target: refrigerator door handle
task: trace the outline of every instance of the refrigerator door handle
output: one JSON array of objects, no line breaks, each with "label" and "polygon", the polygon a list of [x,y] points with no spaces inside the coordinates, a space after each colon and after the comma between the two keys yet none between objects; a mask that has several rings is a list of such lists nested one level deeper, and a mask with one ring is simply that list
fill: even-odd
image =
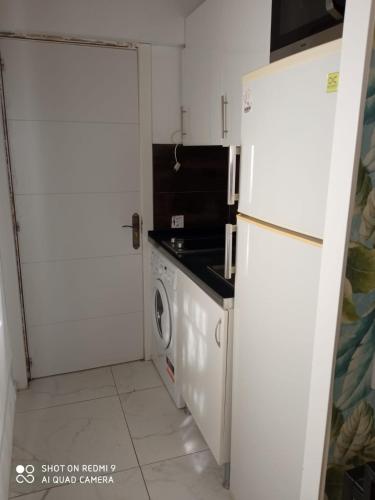
[{"label": "refrigerator door handle", "polygon": [[225,139],[227,135],[228,131],[227,126],[227,109],[228,101],[226,95],[222,95],[221,98],[221,108],[222,128],[222,139]]},{"label": "refrigerator door handle", "polygon": [[219,319],[216,325],[215,330],[215,340],[219,348],[221,347],[220,329],[222,320],[220,319]]},{"label": "refrigerator door handle", "polygon": [[228,205],[234,205],[239,199],[239,194],[235,193],[236,183],[236,177],[237,157],[240,153],[240,147],[235,145],[229,145],[228,168],[228,179],[227,202]]},{"label": "refrigerator door handle", "polygon": [[226,224],[225,229],[225,262],[224,275],[225,279],[231,279],[232,275],[234,272],[234,268],[232,265],[233,243],[233,233],[237,231],[237,226],[230,224]]}]

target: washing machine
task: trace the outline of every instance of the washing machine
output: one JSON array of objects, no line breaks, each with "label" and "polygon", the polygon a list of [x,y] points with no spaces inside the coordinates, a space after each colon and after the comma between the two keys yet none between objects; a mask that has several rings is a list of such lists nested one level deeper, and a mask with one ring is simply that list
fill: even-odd
[{"label": "washing machine", "polygon": [[177,352],[177,312],[178,308],[177,297],[177,268],[157,250],[153,248],[151,257],[152,275],[152,330],[151,353],[152,359],[166,387],[178,408],[183,408],[185,404],[181,395],[179,383],[179,376]]}]

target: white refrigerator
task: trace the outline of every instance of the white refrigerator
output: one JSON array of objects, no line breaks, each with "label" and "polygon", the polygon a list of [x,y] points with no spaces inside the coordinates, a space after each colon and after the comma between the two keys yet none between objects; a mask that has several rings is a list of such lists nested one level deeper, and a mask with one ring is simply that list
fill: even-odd
[{"label": "white refrigerator", "polygon": [[236,282],[235,287],[231,477],[231,489],[235,500],[299,500],[302,475],[315,320],[333,130],[340,57],[340,42],[336,41],[281,60],[245,76],[243,82],[242,132],[239,212],[237,220]]}]

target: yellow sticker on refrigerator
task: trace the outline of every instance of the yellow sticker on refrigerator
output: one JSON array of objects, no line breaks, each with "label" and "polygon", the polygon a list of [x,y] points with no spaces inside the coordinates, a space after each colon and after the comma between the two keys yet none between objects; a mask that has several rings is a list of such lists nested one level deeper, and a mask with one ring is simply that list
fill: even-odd
[{"label": "yellow sticker on refrigerator", "polygon": [[331,72],[333,73],[328,73],[327,78],[327,83],[326,92],[328,93],[337,92],[339,83],[339,72]]}]

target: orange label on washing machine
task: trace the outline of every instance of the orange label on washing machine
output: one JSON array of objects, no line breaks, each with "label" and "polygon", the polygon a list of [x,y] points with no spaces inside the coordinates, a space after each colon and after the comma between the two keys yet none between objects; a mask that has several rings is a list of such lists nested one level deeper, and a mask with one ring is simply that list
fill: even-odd
[{"label": "orange label on washing machine", "polygon": [[172,363],[171,362],[167,356],[166,358],[166,368],[167,374],[168,374],[170,378],[173,383],[175,382],[174,377],[174,367]]}]

